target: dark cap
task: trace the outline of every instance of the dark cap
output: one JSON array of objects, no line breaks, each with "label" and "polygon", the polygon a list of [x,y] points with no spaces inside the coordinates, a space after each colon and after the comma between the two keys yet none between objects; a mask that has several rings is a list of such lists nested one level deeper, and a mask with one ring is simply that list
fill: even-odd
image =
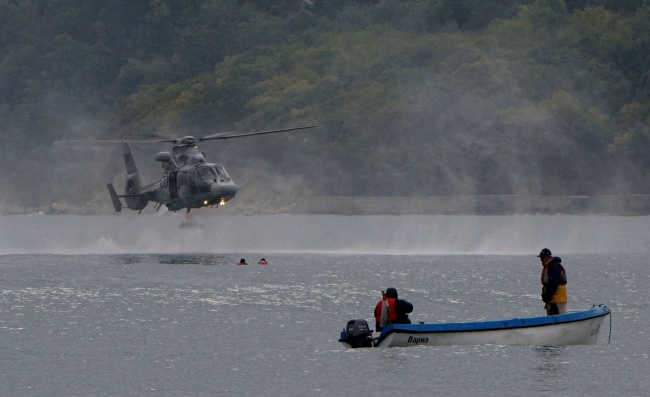
[{"label": "dark cap", "polygon": [[398,294],[396,289],[391,287],[392,288],[387,288],[386,293],[386,297],[391,298],[397,298],[398,296]]},{"label": "dark cap", "polygon": [[547,248],[543,248],[540,252],[538,256],[539,257],[552,256],[552,255],[551,251]]}]

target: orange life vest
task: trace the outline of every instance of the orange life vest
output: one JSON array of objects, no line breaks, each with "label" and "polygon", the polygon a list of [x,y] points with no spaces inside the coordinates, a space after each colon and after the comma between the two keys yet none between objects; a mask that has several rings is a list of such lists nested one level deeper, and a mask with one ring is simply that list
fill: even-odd
[{"label": "orange life vest", "polygon": [[[394,323],[397,319],[397,315],[395,307],[395,298],[386,298],[389,308],[389,319],[390,323]],[[382,304],[383,300],[380,300],[376,306],[374,314],[375,314],[376,323],[379,324],[381,320],[381,316]]]}]

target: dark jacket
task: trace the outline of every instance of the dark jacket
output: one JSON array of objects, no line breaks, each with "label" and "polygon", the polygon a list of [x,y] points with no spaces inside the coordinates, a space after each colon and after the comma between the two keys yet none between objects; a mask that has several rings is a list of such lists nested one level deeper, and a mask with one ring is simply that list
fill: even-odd
[{"label": "dark jacket", "polygon": [[405,300],[400,299],[396,299],[395,304],[397,318],[395,324],[410,324],[411,322],[408,316],[413,310],[413,305],[409,302]]},{"label": "dark jacket", "polygon": [[[546,303],[566,303],[566,287],[561,287],[562,291],[558,291],[558,287],[567,285],[567,279],[565,270],[561,264],[561,258],[557,257],[553,257],[549,263],[545,265],[542,271],[541,280],[543,286],[542,291],[542,300]],[[562,297],[559,299],[564,301],[562,302],[552,302],[554,297],[557,292],[561,292]]]}]

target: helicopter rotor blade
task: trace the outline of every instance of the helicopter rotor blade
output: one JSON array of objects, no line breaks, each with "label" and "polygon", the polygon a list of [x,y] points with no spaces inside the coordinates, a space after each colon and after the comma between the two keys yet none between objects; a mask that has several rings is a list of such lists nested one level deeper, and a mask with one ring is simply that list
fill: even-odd
[{"label": "helicopter rotor blade", "polygon": [[308,129],[318,127],[316,124],[311,126],[305,126],[289,128],[264,131],[257,132],[241,133],[225,132],[211,135],[204,137],[198,138],[199,142],[210,140],[227,139],[247,136],[260,135],[281,132],[292,131],[297,130]]},{"label": "helicopter rotor blade", "polygon": [[113,144],[125,142],[134,143],[152,143],[152,141],[146,140],[129,140],[125,139],[103,140],[81,139],[77,139],[75,140],[58,140],[54,141],[54,145],[69,144]]},{"label": "helicopter rotor blade", "polygon": [[233,131],[229,132],[223,132],[202,137],[196,138],[192,136],[187,136],[182,138],[166,139],[137,139],[131,140],[125,137],[121,139],[103,140],[78,139],[76,140],[59,140],[55,141],[55,144],[98,144],[105,143],[112,144],[125,142],[132,143],[144,143],[148,144],[155,143],[167,143],[189,145],[195,145],[196,142],[201,142],[211,140],[220,140],[241,137],[267,134],[307,129],[318,127],[318,125],[311,125],[309,126],[304,126],[255,132],[239,133]]}]

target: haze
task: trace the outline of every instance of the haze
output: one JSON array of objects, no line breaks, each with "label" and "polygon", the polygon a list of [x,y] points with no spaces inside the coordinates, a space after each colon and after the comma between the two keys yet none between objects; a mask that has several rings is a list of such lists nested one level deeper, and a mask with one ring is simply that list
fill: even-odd
[{"label": "haze", "polygon": [[580,253],[614,256],[618,253],[650,253],[650,217],[520,215],[514,216],[314,216],[292,215],[256,216],[228,216],[197,218],[194,227],[181,227],[184,216],[168,214],[160,216],[0,216],[0,255],[37,253],[60,254],[192,253],[269,256],[275,253],[301,252],[382,255],[526,255],[533,261],[541,248],[548,247],[558,256]]}]

